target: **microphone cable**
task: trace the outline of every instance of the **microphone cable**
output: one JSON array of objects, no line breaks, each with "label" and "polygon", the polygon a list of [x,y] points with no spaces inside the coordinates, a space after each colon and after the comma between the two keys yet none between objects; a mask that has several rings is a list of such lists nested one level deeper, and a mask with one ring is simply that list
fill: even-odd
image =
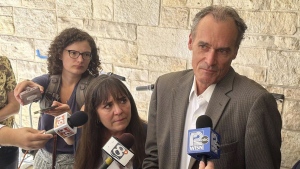
[{"label": "microphone cable", "polygon": [[26,150],[20,163],[18,167],[18,169],[20,169],[21,166],[25,158],[25,157],[29,151],[30,150]]}]

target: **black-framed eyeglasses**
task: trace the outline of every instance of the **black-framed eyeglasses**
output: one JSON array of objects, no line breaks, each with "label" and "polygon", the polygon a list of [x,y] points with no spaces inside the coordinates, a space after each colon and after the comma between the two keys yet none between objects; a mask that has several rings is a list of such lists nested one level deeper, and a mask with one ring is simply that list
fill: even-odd
[{"label": "black-framed eyeglasses", "polygon": [[92,56],[91,53],[92,52],[86,52],[80,53],[79,51],[73,50],[65,50],[68,51],[69,55],[71,58],[76,59],[81,55],[84,60],[90,60]]}]

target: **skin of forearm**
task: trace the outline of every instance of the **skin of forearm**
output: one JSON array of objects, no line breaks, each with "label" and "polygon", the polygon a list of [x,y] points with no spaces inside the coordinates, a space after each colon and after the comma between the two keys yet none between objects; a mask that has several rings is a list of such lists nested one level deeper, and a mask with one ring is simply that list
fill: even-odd
[{"label": "skin of forearm", "polygon": [[0,121],[2,121],[8,118],[13,115],[18,113],[20,108],[20,105],[15,98],[13,94],[13,92],[8,92],[7,94],[8,100],[8,104],[1,109],[0,110]]},{"label": "skin of forearm", "polygon": [[0,121],[3,121],[13,115],[18,113],[19,112],[20,106],[18,103],[11,103],[13,104],[8,104],[0,110]]},{"label": "skin of forearm", "polygon": [[70,136],[72,137],[68,137],[64,138],[64,141],[69,145],[73,145],[74,143],[74,136]]},{"label": "skin of forearm", "polygon": [[15,133],[11,131],[14,129],[7,127],[2,127],[0,130],[0,145],[3,146],[9,146],[14,145],[15,137],[14,139],[14,134],[12,133]]}]

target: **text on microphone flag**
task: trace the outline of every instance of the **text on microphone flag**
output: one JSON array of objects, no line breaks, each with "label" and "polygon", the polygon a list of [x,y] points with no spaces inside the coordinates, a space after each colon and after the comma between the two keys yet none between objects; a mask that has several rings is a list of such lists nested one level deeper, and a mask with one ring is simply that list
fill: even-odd
[{"label": "text on microphone flag", "polygon": [[112,137],[108,140],[108,141],[103,148],[104,151],[109,155],[116,161],[120,163],[122,166],[126,166],[127,164],[131,159],[134,155],[133,152],[132,152],[119,142],[116,138]]}]

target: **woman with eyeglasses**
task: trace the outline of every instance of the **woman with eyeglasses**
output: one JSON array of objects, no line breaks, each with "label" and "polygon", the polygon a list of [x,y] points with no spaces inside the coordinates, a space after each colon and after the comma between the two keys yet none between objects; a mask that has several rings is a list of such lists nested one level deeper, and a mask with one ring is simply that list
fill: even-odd
[{"label": "woman with eyeglasses", "polygon": [[[39,120],[38,129],[47,131],[53,128],[54,117],[62,114],[66,112],[73,113],[79,110],[82,105],[78,105],[77,97],[82,97],[76,92],[78,85],[82,79],[92,76],[93,77],[98,76],[101,69],[99,57],[95,41],[88,33],[76,28],[69,28],[62,31],[54,40],[49,48],[47,61],[48,73],[30,80],[26,80],[18,84],[14,90],[14,94],[19,103],[23,105],[23,101],[20,97],[20,93],[25,90],[26,87],[31,87],[38,86],[43,95],[40,101],[40,108],[46,108],[52,106],[59,106],[53,109],[42,113]],[[73,168],[74,160],[74,150],[73,146],[67,145],[63,139],[58,136],[57,139],[52,139],[47,142],[44,148],[40,149],[36,154],[34,160],[34,168],[44,168],[69,169]],[[47,87],[54,82],[51,82],[53,75],[58,75],[58,88],[56,92],[50,93],[51,89]]]}]

